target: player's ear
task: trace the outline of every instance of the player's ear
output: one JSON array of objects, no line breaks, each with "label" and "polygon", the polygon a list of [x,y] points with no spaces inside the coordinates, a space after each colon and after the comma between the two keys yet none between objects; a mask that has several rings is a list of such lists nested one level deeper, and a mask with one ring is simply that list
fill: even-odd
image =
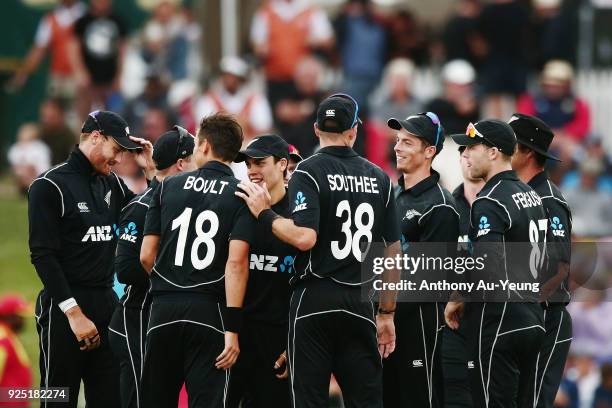
[{"label": "player's ear", "polygon": [[288,166],[288,160],[284,158],[283,158],[279,160],[281,172],[285,172]]},{"label": "player's ear", "polygon": [[319,138],[320,138],[320,130],[319,130],[316,122],[313,123],[313,127],[316,137]]}]

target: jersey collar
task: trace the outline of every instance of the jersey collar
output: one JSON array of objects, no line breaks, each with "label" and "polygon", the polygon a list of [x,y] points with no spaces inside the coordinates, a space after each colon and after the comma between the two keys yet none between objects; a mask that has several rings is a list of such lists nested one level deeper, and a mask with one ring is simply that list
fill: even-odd
[{"label": "jersey collar", "polygon": [[478,196],[484,195],[493,187],[502,180],[506,180],[519,181],[519,179],[514,170],[507,170],[496,174],[490,179],[487,181],[481,190],[477,195]]},{"label": "jersey collar", "polygon": [[534,176],[527,184],[534,189],[544,183],[548,180],[548,176],[546,172],[542,171]]},{"label": "jersey collar", "polygon": [[339,157],[354,157],[359,155],[352,148],[345,146],[329,146],[320,149],[317,153],[324,153]]},{"label": "jersey collar", "polygon": [[400,193],[405,191],[409,193],[414,196],[418,196],[433,187],[436,186],[439,181],[440,177],[439,173],[433,169],[431,169],[431,175],[421,181],[412,187],[408,189],[404,189],[404,176],[402,175],[398,180],[398,185],[400,188]]},{"label": "jersey collar", "polygon": [[70,155],[68,159],[68,163],[77,170],[84,175],[91,176],[98,175],[94,169],[89,160],[83,153],[79,148],[77,144]]},{"label": "jersey collar", "polygon": [[201,167],[201,169],[206,170],[210,170],[219,172],[225,174],[225,175],[234,176],[233,172],[229,166],[221,162],[214,160],[208,162]]}]

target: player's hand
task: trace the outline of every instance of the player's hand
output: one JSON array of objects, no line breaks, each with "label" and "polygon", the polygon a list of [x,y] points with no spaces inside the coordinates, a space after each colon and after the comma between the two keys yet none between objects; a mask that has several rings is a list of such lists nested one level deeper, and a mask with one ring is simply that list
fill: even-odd
[{"label": "player's hand", "polygon": [[[274,369],[277,374],[275,374],[277,378],[281,379],[285,379],[289,376],[288,375],[287,356],[286,351],[283,351],[274,364]],[[281,370],[282,368],[282,372],[280,372]]]},{"label": "player's hand", "polygon": [[132,136],[130,136],[130,140],[140,145],[142,149],[134,151],[133,155],[138,166],[144,170],[146,178],[150,181],[154,175],[155,169],[155,163],[152,158],[153,152],[153,146],[151,142],[145,139]]},{"label": "player's hand", "polygon": [[235,194],[244,200],[255,218],[257,218],[261,212],[271,207],[271,197],[267,189],[266,183],[263,183],[263,187],[246,180],[238,184],[238,187],[244,191],[244,193],[237,190]]},{"label": "player's hand", "polygon": [[225,347],[223,351],[216,359],[215,367],[219,369],[229,369],[236,361],[240,352],[239,347],[238,338],[238,334],[233,332],[229,332],[225,331]]},{"label": "player's hand", "polygon": [[448,327],[454,330],[459,329],[459,321],[463,315],[464,308],[465,306],[464,302],[456,301],[451,301],[446,304],[444,314],[445,320]]},{"label": "player's hand", "polygon": [[94,323],[84,315],[79,306],[76,306],[65,312],[70,326],[77,339],[81,351],[88,351],[99,347],[100,343],[100,336]]},{"label": "player's hand", "polygon": [[394,314],[379,314],[376,316],[377,336],[379,353],[383,358],[387,358],[395,349],[396,338],[394,322]]}]

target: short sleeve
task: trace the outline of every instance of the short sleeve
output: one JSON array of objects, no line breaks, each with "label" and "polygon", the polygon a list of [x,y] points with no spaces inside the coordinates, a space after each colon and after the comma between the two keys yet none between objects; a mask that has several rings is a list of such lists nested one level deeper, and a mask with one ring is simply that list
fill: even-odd
[{"label": "short sleeve", "polygon": [[397,208],[395,196],[393,193],[393,188],[389,179],[389,189],[387,193],[387,198],[386,205],[384,213],[383,238],[388,243],[392,243],[398,241],[400,238],[400,230],[397,215]]},{"label": "short sleeve", "polygon": [[307,227],[319,232],[320,210],[320,193],[318,184],[312,175],[307,170],[303,170],[298,167],[293,173],[288,185],[291,214],[291,217],[296,225],[300,227]]},{"label": "short sleeve", "polygon": [[548,199],[544,202],[549,218],[549,224],[548,241],[554,243],[555,252],[559,258],[558,261],[570,263],[571,257],[571,217],[569,209],[555,199]]},{"label": "short sleeve", "polygon": [[143,235],[161,235],[161,198],[163,194],[164,182],[163,182],[154,190],[149,206],[146,217],[144,230]]},{"label": "short sleeve", "polygon": [[37,47],[47,47],[50,41],[51,35],[51,29],[49,20],[50,16],[46,14],[41,20],[38,26],[35,36],[34,41]]},{"label": "short sleeve", "polygon": [[256,224],[256,220],[253,216],[244,202],[240,199],[240,203],[230,235],[229,240],[241,240],[253,245],[255,239]]},{"label": "short sleeve", "polygon": [[497,241],[502,239],[506,231],[510,225],[510,221],[509,216],[504,207],[492,200],[484,198],[475,200],[471,209],[470,222],[470,237],[473,242],[478,241]]}]

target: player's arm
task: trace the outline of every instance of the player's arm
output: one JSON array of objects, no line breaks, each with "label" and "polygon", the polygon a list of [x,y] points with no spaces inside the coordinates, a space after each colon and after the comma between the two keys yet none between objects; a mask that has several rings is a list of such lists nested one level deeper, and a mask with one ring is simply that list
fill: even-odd
[{"label": "player's arm", "polygon": [[134,203],[122,211],[118,226],[119,236],[114,264],[118,281],[124,284],[129,285],[146,286],[148,283],[148,274],[143,268],[140,258],[140,251],[143,240],[143,231],[147,207],[140,204]]},{"label": "player's arm", "polygon": [[28,196],[29,242],[31,254],[31,260],[45,288],[67,317],[71,328],[80,345],[81,350],[90,350],[100,345],[100,339],[97,329],[91,320],[84,315],[73,296],[64,273],[58,259],[58,254],[61,250],[60,243],[61,230],[60,223],[65,211],[63,199],[58,187],[49,180],[45,179],[39,179],[34,181],[30,188]]},{"label": "player's arm", "polygon": [[[316,243],[317,237],[319,213],[318,206],[318,192],[311,192],[312,188],[299,188],[295,182],[290,181],[289,193],[291,198],[292,190],[299,190],[300,196],[297,200],[301,201],[293,211],[293,219],[283,217],[271,211],[270,196],[266,188],[247,181],[243,181],[239,185],[242,191],[237,190],[235,194],[245,201],[253,215],[260,221],[271,226],[271,231],[276,237],[302,251],[309,251]],[[301,178],[299,173],[294,175],[297,179]]]},{"label": "player's arm", "polygon": [[568,210],[560,203],[554,199],[549,199],[546,203],[546,209],[549,220],[549,227],[547,233],[547,249],[549,253],[549,259],[552,265],[556,266],[552,276],[545,276],[545,280],[540,291],[542,301],[547,300],[562,284],[569,275],[571,258],[571,216]]},{"label": "player's arm", "polygon": [[161,200],[164,189],[164,182],[162,182],[153,192],[147,213],[146,215],[144,231],[143,233],[144,237],[140,251],[140,261],[145,271],[150,274],[153,268],[154,264],[159,248],[161,229]]}]

